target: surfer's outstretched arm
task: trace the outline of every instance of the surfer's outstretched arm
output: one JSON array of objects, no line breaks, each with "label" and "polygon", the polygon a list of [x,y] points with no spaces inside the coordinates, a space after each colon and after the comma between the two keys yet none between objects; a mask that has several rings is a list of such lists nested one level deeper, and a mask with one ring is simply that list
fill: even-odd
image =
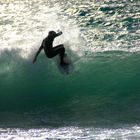
[{"label": "surfer's outstretched arm", "polygon": [[41,45],[35,56],[33,60],[33,63],[35,63],[37,59],[37,57],[43,48],[43,45]]},{"label": "surfer's outstretched arm", "polygon": [[62,33],[62,31],[58,31],[58,33],[56,33],[56,37],[61,35]]}]

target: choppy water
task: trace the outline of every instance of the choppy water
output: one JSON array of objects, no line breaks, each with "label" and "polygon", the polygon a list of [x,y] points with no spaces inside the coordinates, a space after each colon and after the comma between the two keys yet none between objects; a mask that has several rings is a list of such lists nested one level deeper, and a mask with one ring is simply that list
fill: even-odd
[{"label": "choppy water", "polygon": [[[43,0],[0,0],[0,44],[1,42],[0,52],[0,139],[51,139],[129,139],[140,139],[140,132],[139,128],[140,116],[140,60],[139,54],[140,48],[140,12],[139,8],[140,4],[139,0],[124,0],[120,1],[114,0],[99,1],[85,0],[55,1]],[[69,53],[74,64],[74,69],[73,73],[67,76],[60,73],[56,65],[55,60],[49,60],[45,58],[43,51],[35,65],[32,64],[33,55],[37,50],[42,40],[47,34],[48,30],[55,30],[59,29],[63,31],[63,35],[55,40],[54,45],[64,42],[67,52]]]},{"label": "choppy water", "polygon": [[113,129],[95,128],[87,128],[69,127],[54,128],[42,129],[31,129],[27,130],[21,129],[2,129],[0,130],[1,134],[1,140],[13,139],[17,140],[21,139],[29,140],[29,139],[33,140],[37,140],[54,139],[63,139],[84,140],[84,139],[89,140],[107,140],[105,139],[114,140],[125,140],[140,139],[140,134],[139,136],[140,130],[140,128],[137,126],[132,126],[134,127]]}]

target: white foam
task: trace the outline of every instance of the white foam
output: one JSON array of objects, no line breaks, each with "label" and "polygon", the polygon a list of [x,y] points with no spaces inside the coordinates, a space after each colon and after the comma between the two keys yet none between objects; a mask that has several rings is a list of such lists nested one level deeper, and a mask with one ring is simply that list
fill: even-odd
[{"label": "white foam", "polygon": [[24,1],[26,2],[14,1],[13,3],[12,1],[8,3],[4,1],[2,5],[0,5],[0,12],[2,13],[0,16],[0,20],[1,18],[3,23],[0,27],[0,33],[1,31],[0,38],[1,46],[0,50],[1,54],[5,49],[11,51],[12,49],[16,49],[20,50],[20,54],[22,58],[27,58],[38,49],[44,37],[46,37],[48,33],[48,31],[53,30],[58,30],[58,29],[63,31],[63,35],[57,39],[55,40],[54,45],[58,45],[58,43],[62,43],[66,44],[66,46],[71,48],[72,50],[77,51],[82,41],[79,35],[81,33],[80,32],[77,26],[73,24],[69,24],[66,19],[63,19],[57,15],[60,11],[60,7],[57,4],[53,7],[45,6],[48,4],[39,1],[37,2]]},{"label": "white foam", "polygon": [[[35,53],[39,47],[43,38],[47,36],[49,30],[58,30],[58,29],[63,31],[63,35],[55,40],[54,45],[62,43],[67,47],[68,47],[78,55],[82,56],[86,52],[95,52],[114,51],[118,51],[135,52],[140,51],[140,47],[139,39],[128,39],[131,37],[140,36],[139,29],[134,33],[123,27],[123,22],[121,22],[122,19],[127,18],[127,16],[138,18],[137,14],[129,13],[126,16],[122,14],[116,13],[111,16],[109,16],[100,10],[101,7],[107,7],[105,6],[113,7],[117,6],[124,7],[124,3],[122,4],[118,3],[108,5],[101,1],[100,2],[94,1],[88,2],[85,0],[76,2],[74,1],[69,1],[69,3],[65,3],[65,0],[57,1],[44,1],[34,0],[32,1],[28,0],[22,1],[18,0],[10,1],[6,1],[2,0],[0,7],[0,40],[1,44],[0,53],[2,53],[4,49],[11,51],[12,49],[16,49],[20,50],[19,55],[23,58],[28,59],[30,55]],[[99,20],[103,21],[102,26],[89,26],[85,25],[91,20],[93,19],[92,24],[97,22]],[[88,12],[86,16],[79,16],[81,11]],[[133,6],[133,2],[130,6],[130,8]],[[123,38],[120,36],[126,36]]]},{"label": "white foam", "polygon": [[24,129],[14,128],[16,129],[11,128],[3,129],[1,127],[0,132],[0,139],[3,140],[30,140],[28,139],[36,140],[55,139],[92,139],[96,140],[115,139],[123,140],[134,139],[140,139],[140,127],[138,126],[131,126],[133,127],[115,128],[117,129],[105,128],[95,128],[91,127],[87,128],[73,127],[69,127],[51,128],[33,129]]}]

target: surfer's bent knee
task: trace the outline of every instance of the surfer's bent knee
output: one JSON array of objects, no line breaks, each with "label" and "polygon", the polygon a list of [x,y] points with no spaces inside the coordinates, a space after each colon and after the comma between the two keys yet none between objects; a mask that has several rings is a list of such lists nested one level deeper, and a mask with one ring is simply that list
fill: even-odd
[{"label": "surfer's bent knee", "polygon": [[63,43],[61,46],[60,44],[60,48],[64,53],[65,51],[65,49]]},{"label": "surfer's bent knee", "polygon": [[60,43],[59,48],[64,48],[65,49],[63,44],[61,44]]}]

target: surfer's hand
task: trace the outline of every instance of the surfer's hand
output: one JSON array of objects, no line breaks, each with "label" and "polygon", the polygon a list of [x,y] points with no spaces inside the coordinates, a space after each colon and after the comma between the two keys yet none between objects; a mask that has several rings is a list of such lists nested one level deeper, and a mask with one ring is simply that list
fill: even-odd
[{"label": "surfer's hand", "polygon": [[57,32],[58,33],[62,31],[58,29]]},{"label": "surfer's hand", "polygon": [[36,58],[34,58],[33,63],[33,65],[36,61]]},{"label": "surfer's hand", "polygon": [[60,36],[62,33],[62,31],[58,30],[57,31]]},{"label": "surfer's hand", "polygon": [[64,32],[61,31],[58,33],[62,34]]}]

